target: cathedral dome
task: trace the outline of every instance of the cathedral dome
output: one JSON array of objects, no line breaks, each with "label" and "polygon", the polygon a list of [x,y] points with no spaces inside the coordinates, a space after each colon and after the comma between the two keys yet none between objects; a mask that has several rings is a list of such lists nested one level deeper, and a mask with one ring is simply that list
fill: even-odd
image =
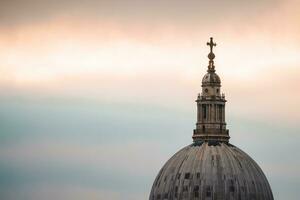
[{"label": "cathedral dome", "polygon": [[217,45],[213,42],[213,38],[210,38],[210,42],[206,44],[210,46],[210,53],[208,54],[209,62],[207,73],[202,80],[202,92],[198,94],[196,101],[197,105],[197,116],[196,127],[193,132],[193,143],[183,148],[167,161],[158,174],[153,184],[149,198],[149,200],[273,200],[272,190],[265,175],[256,162],[240,149],[230,144],[229,141],[230,137],[225,118],[225,105],[227,101],[224,94],[221,95],[221,81],[219,77],[215,72],[213,47]]},{"label": "cathedral dome", "polygon": [[263,172],[253,159],[237,147],[227,143],[209,142],[205,142],[197,141],[190,145],[185,147],[179,151],[172,157],[168,161],[161,169],[154,182],[149,200],[169,200],[173,199],[188,200],[193,199],[228,200],[226,199],[247,200],[273,200],[272,192],[268,182]]},{"label": "cathedral dome", "polygon": [[220,77],[214,72],[209,72],[206,74],[205,75],[202,80],[202,86],[212,86],[210,85],[220,86],[221,82]]}]

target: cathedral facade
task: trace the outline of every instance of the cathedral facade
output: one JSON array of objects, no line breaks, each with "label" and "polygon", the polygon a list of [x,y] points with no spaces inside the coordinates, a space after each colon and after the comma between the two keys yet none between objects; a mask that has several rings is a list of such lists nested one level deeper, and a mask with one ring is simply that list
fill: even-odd
[{"label": "cathedral facade", "polygon": [[226,102],[225,95],[221,93],[221,82],[220,78],[215,71],[213,47],[216,46],[211,37],[207,44],[210,48],[208,70],[202,80],[202,91],[197,98],[197,122],[193,134],[193,143],[180,150],[173,156],[169,159],[159,172],[153,184],[149,198],[149,200],[273,200],[273,194],[267,179],[262,170],[254,160],[239,148],[229,143],[229,131],[226,127],[225,114],[225,104]]}]

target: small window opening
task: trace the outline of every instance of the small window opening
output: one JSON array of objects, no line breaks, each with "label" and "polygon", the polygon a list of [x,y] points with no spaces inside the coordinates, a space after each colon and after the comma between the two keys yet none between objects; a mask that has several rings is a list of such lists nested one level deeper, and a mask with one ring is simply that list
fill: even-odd
[{"label": "small window opening", "polygon": [[190,173],[186,173],[185,175],[185,179],[189,179],[190,177]]},{"label": "small window opening", "polygon": [[178,192],[178,186],[175,187],[175,192]]},{"label": "small window opening", "polygon": [[206,197],[211,197],[211,187],[209,186],[207,186],[206,191]]},{"label": "small window opening", "polygon": [[187,192],[188,190],[188,186],[183,186],[183,192]]},{"label": "small window opening", "polygon": [[235,190],[234,186],[233,185],[229,187],[229,191],[232,192],[236,191]]},{"label": "small window opening", "polygon": [[167,176],[164,177],[164,182],[166,182],[167,178]]},{"label": "small window opening", "polygon": [[164,195],[164,199],[168,199],[168,193],[165,193]]}]

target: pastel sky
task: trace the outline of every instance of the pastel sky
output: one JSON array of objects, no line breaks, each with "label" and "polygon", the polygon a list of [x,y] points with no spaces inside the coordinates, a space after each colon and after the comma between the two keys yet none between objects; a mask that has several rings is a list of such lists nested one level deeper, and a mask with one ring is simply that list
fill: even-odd
[{"label": "pastel sky", "polygon": [[272,187],[276,200],[298,200],[300,196],[300,157],[299,134],[300,108],[300,23],[299,0],[260,0],[246,1],[232,0],[216,1],[190,0],[186,1],[176,0],[153,1],[139,0],[84,1],[74,0],[0,0],[0,191],[0,199],[9,200],[81,200],[85,199],[110,200],[138,200],[147,199],[156,174],[166,161],[182,147],[190,144],[196,118],[196,108],[195,99],[201,88],[201,80],[206,72],[208,48],[206,43],[212,35],[217,43],[215,64],[222,81],[222,90],[227,97],[226,115],[232,143],[247,152],[263,169]]}]

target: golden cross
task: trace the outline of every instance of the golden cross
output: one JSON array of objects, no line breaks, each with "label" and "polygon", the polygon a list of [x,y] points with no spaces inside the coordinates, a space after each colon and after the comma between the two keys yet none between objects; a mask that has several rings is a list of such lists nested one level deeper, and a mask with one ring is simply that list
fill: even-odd
[{"label": "golden cross", "polygon": [[213,43],[213,39],[214,38],[210,37],[210,42],[207,42],[207,45],[210,46],[210,53],[214,52],[213,51],[213,46],[216,46],[216,43]]}]

